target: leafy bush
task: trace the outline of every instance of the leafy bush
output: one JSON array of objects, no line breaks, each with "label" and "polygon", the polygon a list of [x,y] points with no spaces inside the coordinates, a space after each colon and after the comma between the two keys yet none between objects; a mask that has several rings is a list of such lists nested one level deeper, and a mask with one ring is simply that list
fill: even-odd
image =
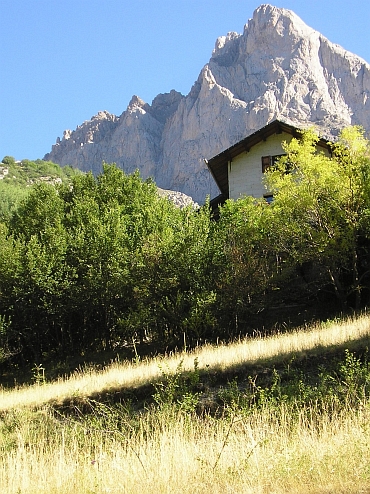
[{"label": "leafy bush", "polygon": [[[156,185],[150,180],[142,180],[138,172],[128,176],[114,165],[105,164],[100,175],[74,173],[71,168],[63,169],[50,162],[25,160],[20,164],[7,159],[10,171],[0,185],[0,219],[3,223],[0,234],[0,313],[12,321],[12,340],[28,363],[45,361],[45,357],[79,355],[100,351],[116,351],[134,340],[160,350],[187,345],[191,347],[206,341],[229,340],[254,331],[257,318],[265,331],[276,323],[275,309],[298,304],[303,308],[294,312],[304,319],[309,302],[314,314],[324,293],[336,296],[342,311],[349,306],[357,308],[366,303],[370,286],[369,268],[370,230],[370,146],[359,127],[344,130],[330,158],[316,153],[317,136],[309,131],[285,146],[287,156],[265,176],[274,197],[273,204],[249,197],[227,202],[220,212],[220,222],[211,221],[208,202],[196,212],[191,208],[180,209],[158,195]],[[63,182],[52,186],[40,179],[44,176],[58,177]],[[28,180],[35,182],[26,191],[16,188]],[[288,308],[283,316],[291,317]]]}]

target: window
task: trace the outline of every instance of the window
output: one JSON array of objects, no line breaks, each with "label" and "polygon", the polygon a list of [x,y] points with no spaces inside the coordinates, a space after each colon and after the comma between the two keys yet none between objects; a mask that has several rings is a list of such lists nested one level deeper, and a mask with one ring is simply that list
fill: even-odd
[{"label": "window", "polygon": [[269,169],[271,165],[271,161],[270,156],[266,156],[262,157],[262,173],[264,173]]},{"label": "window", "polygon": [[267,194],[263,196],[265,200],[268,204],[271,204],[273,201],[273,195],[271,194]]},{"label": "window", "polygon": [[284,154],[280,154],[282,155],[267,156],[263,156],[262,159],[262,173],[265,173],[270,167],[275,165],[277,161],[280,157],[284,156]]}]

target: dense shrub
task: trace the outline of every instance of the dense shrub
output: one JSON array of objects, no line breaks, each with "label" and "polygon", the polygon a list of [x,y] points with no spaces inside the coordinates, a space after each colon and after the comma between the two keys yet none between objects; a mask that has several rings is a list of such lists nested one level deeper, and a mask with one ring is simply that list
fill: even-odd
[{"label": "dense shrub", "polygon": [[[152,180],[143,181],[138,173],[128,176],[114,165],[106,165],[99,176],[71,173],[68,181],[57,184],[36,183],[22,200],[3,217],[0,232],[0,317],[7,323],[2,335],[7,354],[19,354],[23,359],[39,362],[46,356],[83,354],[89,351],[114,350],[133,340],[153,344],[159,349],[183,345],[193,345],[206,340],[229,339],[254,329],[255,315],[262,314],[265,329],[269,307],[317,299],[328,287],[341,303],[341,310],[349,305],[357,308],[366,303],[369,291],[370,171],[369,144],[360,128],[354,127],[343,132],[330,158],[316,152],[316,136],[309,131],[285,146],[286,155],[266,176],[267,185],[274,193],[273,204],[249,197],[225,203],[218,222],[211,221],[208,204],[197,210],[191,208],[179,209],[166,199],[159,196]],[[51,164],[25,162],[23,167],[52,169]]]}]

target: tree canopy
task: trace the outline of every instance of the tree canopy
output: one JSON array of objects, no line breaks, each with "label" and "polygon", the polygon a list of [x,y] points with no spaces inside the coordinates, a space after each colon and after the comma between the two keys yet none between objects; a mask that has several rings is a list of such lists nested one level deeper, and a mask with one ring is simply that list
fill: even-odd
[{"label": "tree canopy", "polygon": [[317,152],[317,137],[312,130],[303,132],[301,137],[284,144],[285,154],[265,176],[266,186],[273,192],[274,200],[270,205],[263,199],[248,197],[229,201],[221,208],[219,221],[212,221],[207,203],[199,209],[179,208],[158,194],[155,184],[150,180],[142,180],[138,172],[128,176],[114,165],[105,164],[101,175],[71,173],[68,180],[53,184],[42,181],[34,184],[0,220],[0,357],[15,355],[27,362],[39,362],[57,355],[61,358],[93,351],[116,350],[133,340],[149,343],[160,349],[187,344],[231,338],[254,331],[258,319],[266,329],[279,307],[299,306],[302,314],[309,305],[315,307],[337,300],[338,310],[367,306],[370,292],[369,262],[370,208],[370,147],[362,128],[351,127],[343,130],[337,142],[332,144],[332,156]]}]

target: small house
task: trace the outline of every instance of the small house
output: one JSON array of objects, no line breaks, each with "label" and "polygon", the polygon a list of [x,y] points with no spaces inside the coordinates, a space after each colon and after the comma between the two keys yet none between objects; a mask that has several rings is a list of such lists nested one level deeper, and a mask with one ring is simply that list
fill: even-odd
[{"label": "small house", "polygon": [[[209,169],[220,190],[221,194],[211,200],[211,206],[214,211],[228,199],[237,199],[243,196],[265,197],[268,202],[272,199],[272,195],[265,189],[262,178],[264,172],[284,153],[282,142],[289,142],[293,137],[300,138],[300,129],[278,120],[274,120],[262,128],[210,159],[207,163]],[[330,155],[330,148],[329,143],[326,139],[320,138],[317,144],[318,149]]]}]

